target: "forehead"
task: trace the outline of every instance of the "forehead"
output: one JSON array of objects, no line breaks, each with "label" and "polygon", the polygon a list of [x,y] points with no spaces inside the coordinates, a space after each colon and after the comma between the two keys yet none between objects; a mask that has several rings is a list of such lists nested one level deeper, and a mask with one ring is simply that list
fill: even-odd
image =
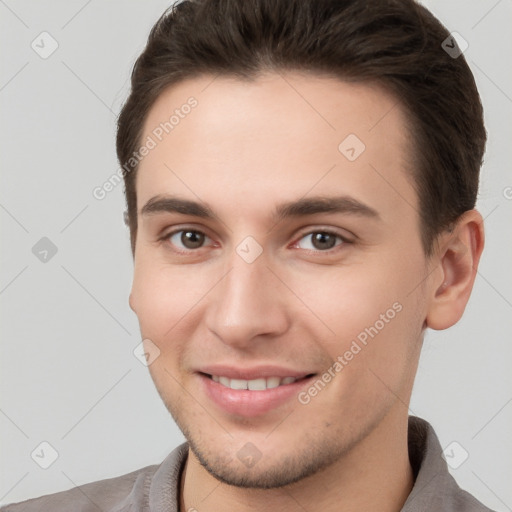
[{"label": "forehead", "polygon": [[288,72],[263,74],[255,80],[246,81],[224,76],[203,76],[178,83],[163,92],[152,107],[144,124],[141,143],[151,140],[154,146],[140,162],[137,181],[138,209],[154,195],[172,193],[203,199],[207,203],[224,202],[240,212],[251,204],[260,210],[279,201],[296,199],[310,193],[317,195],[335,191],[358,196],[364,202],[386,209],[396,209],[397,200],[407,203],[404,208],[411,209],[417,202],[411,182],[408,158],[410,145],[405,115],[398,100],[376,85],[365,83],[348,83],[335,78]]}]

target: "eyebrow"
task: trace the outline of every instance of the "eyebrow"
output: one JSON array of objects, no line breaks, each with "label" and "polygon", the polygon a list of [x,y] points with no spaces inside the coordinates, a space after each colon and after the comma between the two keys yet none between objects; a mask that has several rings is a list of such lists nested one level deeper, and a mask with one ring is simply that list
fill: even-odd
[{"label": "eyebrow", "polygon": [[[281,204],[275,207],[271,217],[278,222],[286,218],[299,217],[323,213],[338,213],[354,215],[380,220],[380,215],[375,209],[349,196],[315,196]],[[178,213],[208,219],[218,218],[207,204],[167,195],[158,195],[147,201],[140,211],[142,216],[164,213]]]},{"label": "eyebrow", "polygon": [[309,198],[302,198],[298,200],[279,205],[275,208],[273,217],[277,220],[281,220],[290,217],[297,217],[311,215],[321,213],[339,213],[355,215],[376,219],[380,219],[380,215],[376,210],[365,204],[349,196],[318,196]]}]

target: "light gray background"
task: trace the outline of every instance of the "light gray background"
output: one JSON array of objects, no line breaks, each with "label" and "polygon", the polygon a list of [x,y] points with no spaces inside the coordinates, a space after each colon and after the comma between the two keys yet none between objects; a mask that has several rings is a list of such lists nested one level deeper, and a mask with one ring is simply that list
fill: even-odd
[{"label": "light gray background", "polygon": [[[0,429],[2,441],[0,500],[3,504],[62,490],[94,480],[116,476],[160,461],[184,439],[158,397],[147,370],[132,353],[140,341],[137,319],[128,306],[132,269],[128,232],[123,223],[124,198],[121,185],[99,202],[91,193],[117,170],[114,147],[115,119],[126,96],[132,63],[142,49],[151,26],[170,3],[165,1],[40,1],[0,0],[0,74],[2,187],[0,191],[1,253],[0,293],[2,326]],[[489,137],[478,207],[486,219],[487,243],[473,295],[462,322],[446,332],[428,332],[411,405],[411,413],[424,417],[434,425],[444,447],[456,440],[470,456],[453,474],[461,485],[494,510],[512,510],[512,378],[511,374],[512,248],[510,233],[512,178],[510,171],[512,131],[511,0],[432,0],[424,2],[451,30],[459,32],[470,44],[465,54],[475,74],[483,100]],[[43,30],[49,32],[60,46],[48,59],[42,59],[30,46]],[[43,440],[58,450],[58,459],[45,471],[30,456]],[[57,254],[44,264],[32,252],[33,245],[46,236],[59,248]]]}]

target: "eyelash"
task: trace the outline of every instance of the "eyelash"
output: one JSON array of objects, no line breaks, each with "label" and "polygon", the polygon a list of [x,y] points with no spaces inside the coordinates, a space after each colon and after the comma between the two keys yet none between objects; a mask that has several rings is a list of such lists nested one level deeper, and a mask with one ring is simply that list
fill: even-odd
[{"label": "eyelash", "polygon": [[[330,235],[335,237],[342,242],[338,243],[331,248],[326,250],[314,249],[300,249],[309,253],[322,254],[330,255],[339,250],[346,244],[353,243],[349,239],[330,229],[316,229],[314,230],[308,231],[301,234],[292,245],[294,249],[301,240],[311,235],[320,233]],[[205,233],[197,229],[187,228],[183,228],[172,231],[159,238],[159,240],[171,246],[175,244],[170,243],[170,238],[178,233],[191,232],[202,235],[211,240],[211,238]],[[198,251],[204,248],[203,246],[196,249],[188,249],[182,250],[174,248],[172,250],[178,254],[189,255]]]}]

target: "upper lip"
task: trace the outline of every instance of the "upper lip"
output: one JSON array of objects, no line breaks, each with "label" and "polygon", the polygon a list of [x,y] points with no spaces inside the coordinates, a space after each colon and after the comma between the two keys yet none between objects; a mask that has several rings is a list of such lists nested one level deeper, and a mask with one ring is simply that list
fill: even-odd
[{"label": "upper lip", "polygon": [[294,377],[298,379],[314,373],[309,371],[304,371],[270,365],[258,366],[242,368],[229,365],[209,365],[203,367],[198,370],[199,372],[211,375],[227,377],[231,379],[238,379],[251,380],[259,378],[278,377]]}]

